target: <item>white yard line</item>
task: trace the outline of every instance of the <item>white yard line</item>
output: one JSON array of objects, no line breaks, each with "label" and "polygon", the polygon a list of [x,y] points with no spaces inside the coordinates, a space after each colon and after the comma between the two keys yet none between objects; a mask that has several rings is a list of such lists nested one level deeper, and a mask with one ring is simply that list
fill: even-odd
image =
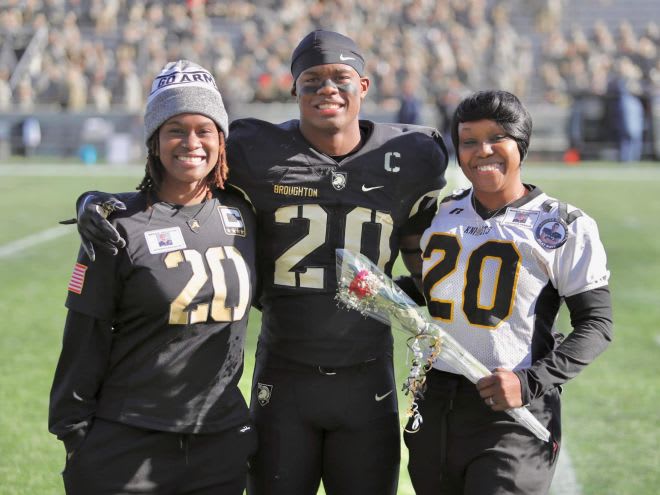
[{"label": "white yard line", "polygon": [[69,226],[60,225],[55,227],[44,230],[20,239],[8,243],[0,246],[0,259],[7,258],[17,254],[32,247],[54,239],[58,238],[75,231]]},{"label": "white yard line", "polygon": [[553,495],[581,495],[582,491],[575,472],[571,458],[564,441],[559,456],[555,473],[551,487],[550,494]]}]

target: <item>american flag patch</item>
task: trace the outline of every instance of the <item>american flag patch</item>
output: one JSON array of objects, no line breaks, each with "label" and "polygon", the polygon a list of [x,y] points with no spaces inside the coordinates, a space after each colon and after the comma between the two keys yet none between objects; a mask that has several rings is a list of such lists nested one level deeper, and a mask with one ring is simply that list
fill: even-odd
[{"label": "american flag patch", "polygon": [[85,272],[87,271],[88,267],[79,263],[76,263],[68,286],[68,290],[81,295],[83,287],[85,276]]}]

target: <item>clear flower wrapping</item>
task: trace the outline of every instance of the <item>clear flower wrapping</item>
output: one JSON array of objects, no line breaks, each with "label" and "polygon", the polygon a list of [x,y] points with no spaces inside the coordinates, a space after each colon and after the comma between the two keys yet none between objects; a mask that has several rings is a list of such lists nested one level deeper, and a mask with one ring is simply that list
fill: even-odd
[{"label": "clear flower wrapping", "polygon": [[[411,369],[409,376],[404,386],[405,393],[412,395],[412,403],[408,414],[413,417],[413,430],[417,430],[422,423],[422,419],[417,409],[416,400],[422,396],[424,389],[425,375],[435,359],[443,360],[475,384],[480,379],[492,373],[445,331],[421,308],[414,303],[396,284],[365,256],[343,249],[336,249],[338,286],[337,299],[347,307],[356,310],[365,315],[404,331],[410,335],[409,347],[412,352]],[[505,411],[540,439],[549,442],[550,434],[525,406]]]}]

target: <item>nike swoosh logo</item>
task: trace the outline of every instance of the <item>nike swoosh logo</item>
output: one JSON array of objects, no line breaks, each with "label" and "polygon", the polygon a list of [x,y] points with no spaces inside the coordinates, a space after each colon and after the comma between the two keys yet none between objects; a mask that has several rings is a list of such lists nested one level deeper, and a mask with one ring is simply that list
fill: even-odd
[{"label": "nike swoosh logo", "polygon": [[369,187],[363,184],[362,186],[362,190],[363,192],[367,192],[372,190],[379,189],[385,187],[382,185]]},{"label": "nike swoosh logo", "polygon": [[377,402],[381,401],[390,395],[393,391],[391,390],[384,394],[385,395],[380,396],[377,394],[375,394],[375,399]]},{"label": "nike swoosh logo", "polygon": [[342,54],[340,54],[340,57],[339,57],[341,61],[356,60],[355,58],[351,57],[347,57]]}]

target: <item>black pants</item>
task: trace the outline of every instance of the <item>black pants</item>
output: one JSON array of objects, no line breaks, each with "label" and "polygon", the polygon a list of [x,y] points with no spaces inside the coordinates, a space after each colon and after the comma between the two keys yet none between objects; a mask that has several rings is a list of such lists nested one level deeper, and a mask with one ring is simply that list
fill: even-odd
[{"label": "black pants", "polygon": [[553,390],[530,404],[529,409],[551,433],[550,442],[543,442],[505,413],[492,411],[479,396],[475,385],[459,375],[432,370],[427,374],[427,388],[423,400],[417,401],[424,422],[417,433],[403,433],[410,455],[408,467],[412,483],[417,495],[540,495],[548,492],[556,464],[561,436],[559,391]]},{"label": "black pants", "polygon": [[146,430],[97,418],[83,443],[67,462],[63,477],[67,495],[109,495],[132,494],[175,495],[242,495],[246,486],[247,459],[256,451],[256,433],[251,425],[245,425],[218,433],[186,435],[159,431]]},{"label": "black pants", "polygon": [[397,409],[397,392],[395,388],[391,357],[346,368],[334,369],[303,365],[270,358],[267,363],[261,358],[255,369],[250,411],[259,434],[259,448],[256,457],[251,463],[248,479],[248,495],[316,495],[321,478],[327,495],[396,495],[400,454],[400,428]]}]

